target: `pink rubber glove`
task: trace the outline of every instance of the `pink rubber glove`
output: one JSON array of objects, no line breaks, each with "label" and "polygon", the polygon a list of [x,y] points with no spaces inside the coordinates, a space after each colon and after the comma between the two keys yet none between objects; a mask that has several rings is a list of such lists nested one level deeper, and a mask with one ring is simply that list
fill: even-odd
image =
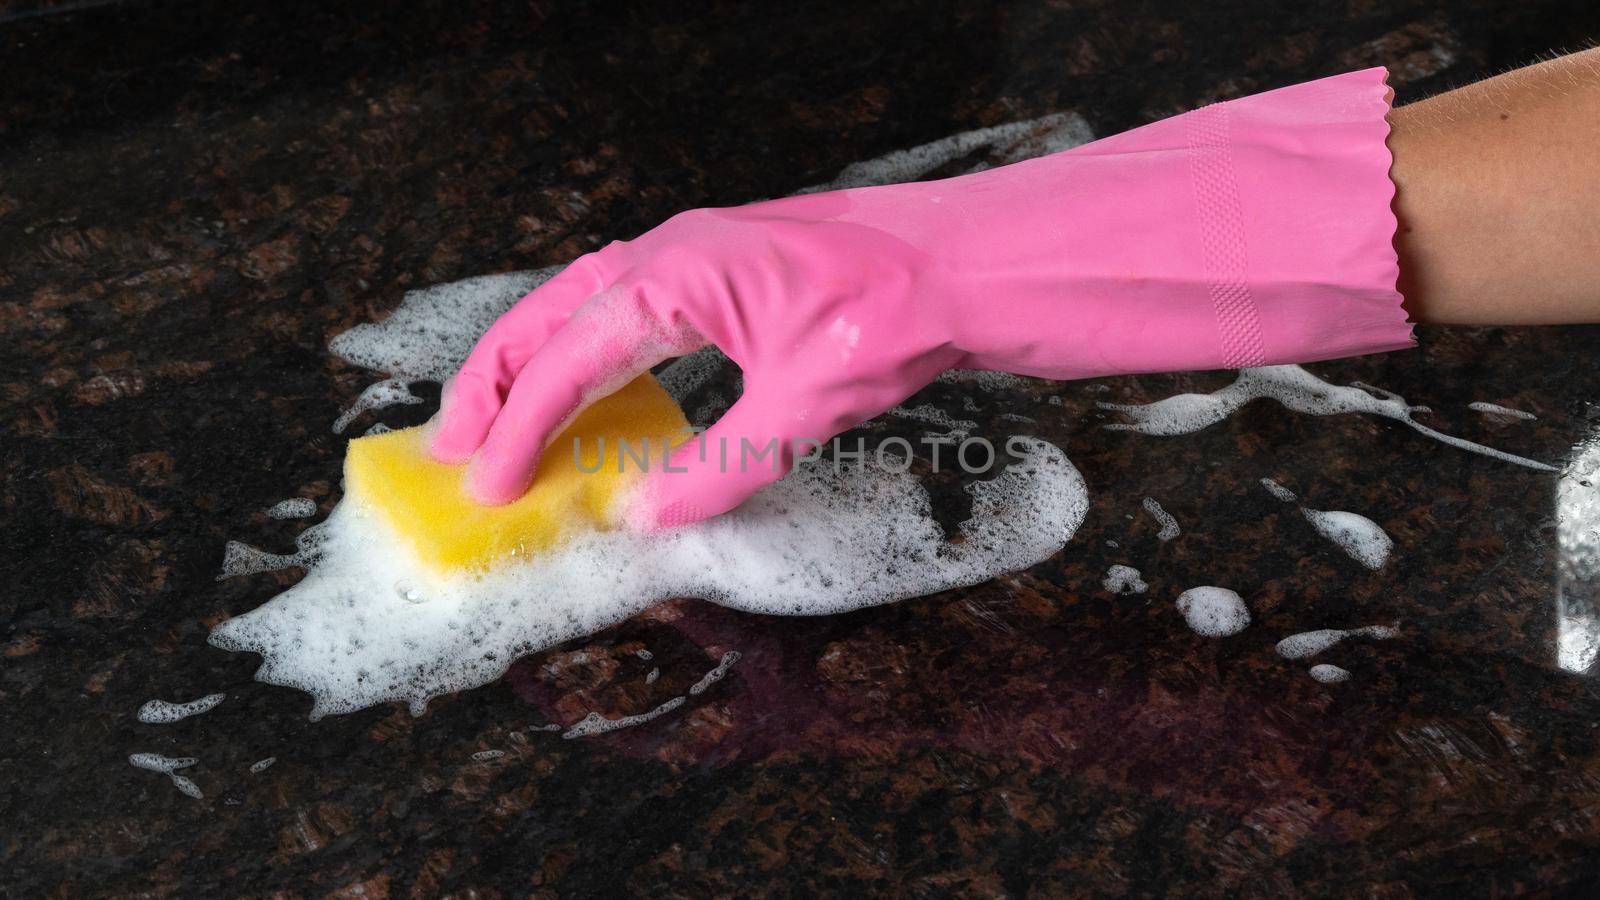
[{"label": "pink rubber glove", "polygon": [[[1302,362],[1408,347],[1413,342],[1397,290],[1385,71],[1377,67],[1210,106],[1057,154],[946,180],[846,190],[680,214],[639,238],[586,255],[522,300],[485,334],[449,387],[432,451],[441,461],[471,461],[469,488],[482,503],[509,503],[526,489],[545,443],[583,406],[665,359],[714,343],[745,372],[745,393],[717,424],[672,456],[673,473],[654,468],[629,519],[647,528],[683,524],[727,511],[786,471],[799,453],[896,405],[950,367],[988,369],[1053,379]],[[776,438],[783,456],[739,467],[742,440],[761,449]]]}]

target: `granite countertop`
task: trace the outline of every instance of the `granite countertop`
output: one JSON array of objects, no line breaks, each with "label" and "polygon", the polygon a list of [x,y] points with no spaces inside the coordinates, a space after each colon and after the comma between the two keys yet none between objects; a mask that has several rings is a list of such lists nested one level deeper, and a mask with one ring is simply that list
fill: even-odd
[{"label": "granite countertop", "polygon": [[[270,520],[262,510],[291,494],[336,503],[344,441],[328,425],[376,377],[329,354],[329,337],[392,310],[407,290],[477,275],[558,264],[689,207],[743,202],[830,180],[849,164],[973,129],[1073,112],[1100,136],[1205,102],[1363,66],[1389,64],[1402,101],[1600,37],[1600,9],[1585,3],[1382,3],[1159,5],[1015,3],[632,6],[466,3],[355,6],[137,2],[0,4],[0,517],[7,587],[0,591],[0,893],[11,895],[525,896],[631,892],[675,896],[889,892],[919,895],[1579,893],[1600,888],[1600,700],[1586,639],[1600,633],[1593,549],[1556,503],[1594,504],[1592,484],[1463,452],[1374,416],[1305,416],[1264,400],[1191,437],[1159,438],[1108,430],[1103,401],[1137,403],[1228,384],[1222,372],[982,389],[938,383],[914,401],[951,407],[992,435],[1028,427],[1066,450],[1089,484],[1092,509],[1069,546],[1045,564],[973,588],[836,617],[771,619],[677,599],[597,635],[520,661],[499,683],[435,701],[420,719],[393,705],[310,723],[306,695],[253,682],[256,658],[207,646],[208,628],[293,584],[299,570],[217,581],[226,540],[285,550],[307,522]],[[1422,329],[1420,350],[1310,366],[1330,382],[1369,382],[1431,407],[1429,426],[1562,467],[1600,432],[1600,329]],[[1395,539],[1393,558],[1377,572],[1359,566],[1258,485],[1275,477],[1316,508],[1362,512]],[[1397,639],[1348,641],[1316,658],[1352,672],[1345,684],[1320,684],[1273,646],[1296,631],[1395,623]],[[640,712],[684,691],[731,649],[742,655],[729,674],[670,717],[611,734],[569,741],[542,726]],[[1231,638],[1199,638],[1173,608],[1178,593],[1201,583],[1235,588],[1255,620]],[[166,726],[135,721],[140,703],[215,692],[230,697],[209,714]],[[135,751],[190,757],[200,800],[126,761]],[[1100,585],[1111,564],[1139,567],[1149,592],[1119,597]],[[437,403],[365,413],[357,427],[420,423]],[[1182,535],[1161,541],[1146,496],[1177,517]],[[1477,400],[1535,413],[1529,421],[1470,410]]]}]

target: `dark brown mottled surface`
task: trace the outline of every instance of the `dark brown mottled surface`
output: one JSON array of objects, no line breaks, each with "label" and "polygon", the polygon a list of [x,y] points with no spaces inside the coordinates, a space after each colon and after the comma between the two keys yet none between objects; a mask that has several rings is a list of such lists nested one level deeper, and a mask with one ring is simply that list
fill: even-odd
[{"label": "dark brown mottled surface", "polygon": [[[1278,3],[739,5],[426,4],[20,3],[0,6],[0,642],[0,893],[325,896],[726,895],[888,892],[914,895],[1575,893],[1600,886],[1600,697],[1593,677],[1557,667],[1555,477],[1456,452],[1381,419],[1299,417],[1264,401],[1195,437],[1168,440],[1102,431],[1096,399],[1146,400],[1227,383],[1214,373],[971,393],[986,434],[1011,433],[1002,411],[1029,415],[1085,472],[1094,506],[1075,540],[1048,564],[968,590],[825,620],[778,620],[675,601],[602,634],[521,662],[498,684],[436,702],[420,720],[391,707],[309,724],[305,696],[251,682],[255,659],[207,647],[208,626],[270,598],[294,573],[214,582],[225,539],[285,549],[302,523],[269,521],[260,510],[291,493],[336,502],[343,441],[327,425],[373,376],[329,357],[327,338],[391,309],[409,287],[561,262],[690,206],[741,202],[828,179],[846,164],[966,129],[1072,109],[1103,135],[1200,103],[1364,65],[1389,64],[1403,100],[1600,37],[1593,4],[1352,2],[1283,10]],[[1434,426],[1558,464],[1600,425],[1599,331],[1578,329],[1425,331],[1419,351],[1313,367],[1328,379],[1374,383],[1431,406]],[[1318,507],[1369,514],[1398,544],[1382,572],[1361,570],[1255,485],[1274,476]],[[683,690],[729,648],[744,655],[729,677],[672,716],[614,735],[569,742],[534,725],[641,711]],[[1398,621],[1401,640],[1348,643],[1322,656],[1354,672],[1351,683],[1324,687],[1272,651],[1289,632]],[[1256,622],[1232,639],[1197,638],[1172,607],[1177,592],[1198,584],[1227,584],[1247,597]],[[140,726],[133,711],[150,697],[183,698],[228,690],[216,711],[174,726]],[[134,751],[198,756],[199,802],[125,762]],[[1098,585],[1113,562],[1143,569],[1150,593],[1117,598]],[[1185,529],[1164,545],[1138,501],[1156,496]],[[1486,399],[1538,413],[1537,422],[1496,422],[1466,409]],[[920,399],[961,410],[962,389],[937,385]],[[413,423],[430,411],[412,406],[361,420]],[[1565,585],[1577,608],[1594,599],[1593,585]]]}]

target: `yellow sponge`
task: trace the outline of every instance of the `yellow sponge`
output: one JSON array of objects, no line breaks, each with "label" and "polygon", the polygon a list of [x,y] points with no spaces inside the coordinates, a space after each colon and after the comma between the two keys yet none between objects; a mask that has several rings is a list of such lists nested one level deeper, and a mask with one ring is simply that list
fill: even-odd
[{"label": "yellow sponge", "polygon": [[[463,490],[466,467],[435,462],[427,452],[421,426],[355,439],[349,445],[345,467],[346,494],[389,523],[410,545],[420,563],[437,570],[480,569],[505,556],[539,552],[575,530],[603,527],[607,509],[618,490],[642,473],[635,458],[619,459],[622,441],[637,455],[648,445],[650,467],[659,468],[666,443],[679,444],[689,437],[682,410],[648,373],[586,409],[545,451],[529,491],[514,503],[496,507],[478,505]],[[574,438],[581,439],[581,457],[574,457]]]}]

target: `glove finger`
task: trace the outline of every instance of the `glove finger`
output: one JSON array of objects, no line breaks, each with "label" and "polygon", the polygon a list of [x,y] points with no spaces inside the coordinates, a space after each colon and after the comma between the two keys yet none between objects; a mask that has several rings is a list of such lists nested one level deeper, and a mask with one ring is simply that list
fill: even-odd
[{"label": "glove finger", "polygon": [[589,256],[582,257],[525,296],[499,319],[480,338],[459,371],[444,386],[439,417],[430,442],[431,453],[439,462],[464,463],[483,443],[518,375],[541,345],[569,319],[573,311],[604,286]]},{"label": "glove finger", "polygon": [[702,347],[705,341],[687,328],[667,329],[648,312],[631,291],[616,287],[595,296],[582,306],[536,350],[519,372],[472,462],[468,477],[468,491],[481,503],[496,505],[512,502],[526,491],[546,444],[588,405],[646,372],[659,361]]},{"label": "glove finger", "polygon": [[792,469],[797,453],[804,455],[833,434],[806,435],[804,422],[794,415],[794,398],[755,392],[748,390],[712,427],[674,451],[666,468],[653,471],[628,515],[629,526],[646,532],[690,524],[731,510],[765,486],[776,481]]}]

